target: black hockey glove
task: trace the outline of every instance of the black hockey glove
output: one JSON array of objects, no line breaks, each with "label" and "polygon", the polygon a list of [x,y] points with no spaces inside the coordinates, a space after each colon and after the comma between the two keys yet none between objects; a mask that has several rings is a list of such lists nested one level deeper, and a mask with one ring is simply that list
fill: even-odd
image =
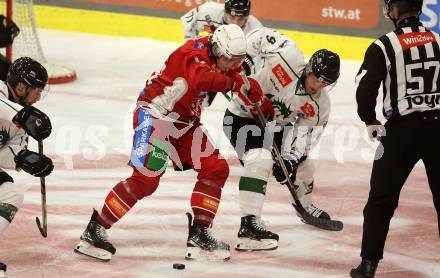
[{"label": "black hockey glove", "polygon": [[[289,177],[293,184],[295,182],[298,165],[298,163],[294,160],[284,160],[283,158],[283,162],[286,167],[288,174],[289,172]],[[287,179],[280,165],[276,162],[273,166],[273,175],[276,179],[277,181],[283,185],[287,185],[288,183]]]},{"label": "black hockey glove", "polygon": [[243,69],[245,70],[246,76],[248,76],[252,74],[252,71],[254,67],[254,62],[252,58],[249,54],[246,54],[246,56],[242,64]]},{"label": "black hockey glove", "polygon": [[23,128],[29,136],[33,137],[35,140],[39,141],[44,139],[48,137],[51,133],[52,128],[50,119],[47,115],[40,110],[32,106],[26,106],[16,114],[12,120],[17,126]]},{"label": "black hockey glove", "polygon": [[35,152],[31,151],[25,149],[20,151],[15,157],[14,160],[16,164],[16,167],[21,169],[26,172],[36,177],[44,177],[50,174],[54,168],[52,160],[45,155],[41,155]]},{"label": "black hockey glove", "polygon": [[6,47],[12,44],[13,40],[17,37],[20,31],[19,27],[11,20],[7,18],[3,15],[0,15],[0,47]]}]

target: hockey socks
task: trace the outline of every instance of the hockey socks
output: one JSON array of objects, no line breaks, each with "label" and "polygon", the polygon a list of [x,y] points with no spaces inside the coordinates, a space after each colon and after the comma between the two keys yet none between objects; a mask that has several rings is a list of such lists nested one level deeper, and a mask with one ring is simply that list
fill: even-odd
[{"label": "hockey socks", "polygon": [[202,225],[209,226],[214,218],[218,209],[222,191],[221,187],[213,185],[209,185],[203,182],[199,181],[195,185],[191,198],[191,206],[193,210],[194,214],[194,222]]},{"label": "hockey socks", "polygon": [[124,180],[120,182],[110,191],[105,200],[105,202],[100,215],[97,217],[97,221],[106,229],[108,229],[121,218],[136,204],[137,200],[136,196],[132,193],[129,187],[128,182]]},{"label": "hockey socks", "polygon": [[242,216],[248,215],[252,215],[261,216],[262,209],[265,199],[266,190],[267,182],[264,180],[256,178],[242,176],[239,181],[239,185],[240,205]]}]

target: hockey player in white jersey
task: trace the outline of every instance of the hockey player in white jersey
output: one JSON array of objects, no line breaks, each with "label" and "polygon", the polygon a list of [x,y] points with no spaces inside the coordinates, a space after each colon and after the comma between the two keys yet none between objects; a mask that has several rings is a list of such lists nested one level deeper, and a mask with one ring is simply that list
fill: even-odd
[{"label": "hockey player in white jersey", "polygon": [[[39,101],[48,81],[48,77],[46,69],[39,63],[27,57],[23,57],[16,60],[11,66],[8,72],[6,83],[0,81],[0,236],[4,231],[14,218],[16,213],[23,201],[23,189],[21,184],[15,184],[13,178],[2,169],[22,170],[36,177],[44,177],[50,174],[54,167],[51,159],[44,155],[28,150],[27,151],[28,139],[28,135],[37,140],[42,140],[48,137],[51,132],[51,124],[47,115],[32,106],[35,102]],[[0,262],[0,277],[5,277],[6,265]]]},{"label": "hockey player in white jersey", "polygon": [[234,147],[244,168],[244,175],[239,179],[240,206],[242,215],[236,250],[272,250],[277,248],[279,236],[267,230],[261,223],[260,219],[265,196],[267,181],[272,172],[279,183],[286,184],[287,180],[279,165],[275,164],[271,152],[272,136],[282,153],[284,162],[295,185],[295,190],[303,207],[314,217],[331,220],[329,214],[313,205],[311,198],[314,171],[313,162],[307,158],[310,150],[319,139],[328,120],[330,109],[330,100],[327,94],[339,77],[340,63],[338,55],[330,51],[322,49],[314,53],[307,64],[301,51],[292,40],[276,31],[268,28],[259,28],[250,33],[247,38],[247,51],[253,60],[252,75],[260,84],[263,91],[271,101],[275,114],[272,129],[262,129],[252,113],[240,100],[234,99],[226,111],[224,119],[224,132]]},{"label": "hockey player in white jersey", "polygon": [[211,33],[219,26],[225,24],[235,24],[241,27],[243,31],[246,35],[254,29],[261,27],[262,25],[258,19],[252,15],[250,15],[251,4],[251,0],[226,0],[224,4],[213,2],[207,2],[191,10],[183,16],[181,18],[184,31],[184,37],[185,41],[197,37],[203,32]]}]

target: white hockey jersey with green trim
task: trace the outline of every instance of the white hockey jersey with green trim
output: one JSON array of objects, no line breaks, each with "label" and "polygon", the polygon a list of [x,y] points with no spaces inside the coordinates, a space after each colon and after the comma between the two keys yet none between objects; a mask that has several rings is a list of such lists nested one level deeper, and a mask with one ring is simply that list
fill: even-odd
[{"label": "white hockey jersey with green trim", "polygon": [[[197,7],[192,9],[181,18],[182,23],[184,31],[184,37],[185,41],[194,38],[198,36],[203,32],[211,33],[210,25],[212,25],[216,28],[221,25],[226,24],[224,16],[225,16],[225,11],[223,3],[207,2]],[[254,29],[262,27],[261,22],[257,18],[250,14],[246,23],[242,31],[246,34],[250,33]]]},{"label": "white hockey jersey with green trim", "polygon": [[4,82],[0,81],[0,168],[11,169],[16,169],[16,165],[14,161],[15,154],[22,150],[27,148],[28,142],[28,136],[22,128],[19,128],[11,121],[18,111],[22,109],[22,106],[9,100],[9,92],[7,86]]},{"label": "white hockey jersey with green trim", "polygon": [[[327,92],[322,91],[312,95],[307,94],[301,82],[301,77],[304,73],[306,63],[302,52],[291,39],[275,30],[263,27],[252,31],[247,37],[247,52],[252,58],[255,66],[252,71],[252,77],[258,80],[264,93],[272,102],[275,112],[275,120],[278,125],[284,126],[290,124],[295,126],[292,143],[292,153],[298,160],[309,152],[313,145],[317,143],[329,118],[330,108],[330,100]],[[251,118],[254,116],[248,112],[243,105],[241,100],[236,97],[231,103],[228,108],[232,113],[238,116]]]}]

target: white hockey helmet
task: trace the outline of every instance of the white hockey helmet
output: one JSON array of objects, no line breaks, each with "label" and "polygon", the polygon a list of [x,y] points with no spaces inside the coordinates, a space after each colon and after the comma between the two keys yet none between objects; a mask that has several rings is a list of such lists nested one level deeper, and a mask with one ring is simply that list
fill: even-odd
[{"label": "white hockey helmet", "polygon": [[242,30],[238,25],[232,24],[227,25],[222,25],[217,28],[212,35],[210,39],[213,53],[216,57],[224,56],[229,59],[236,58],[244,58],[246,54],[246,39],[245,35]]}]

